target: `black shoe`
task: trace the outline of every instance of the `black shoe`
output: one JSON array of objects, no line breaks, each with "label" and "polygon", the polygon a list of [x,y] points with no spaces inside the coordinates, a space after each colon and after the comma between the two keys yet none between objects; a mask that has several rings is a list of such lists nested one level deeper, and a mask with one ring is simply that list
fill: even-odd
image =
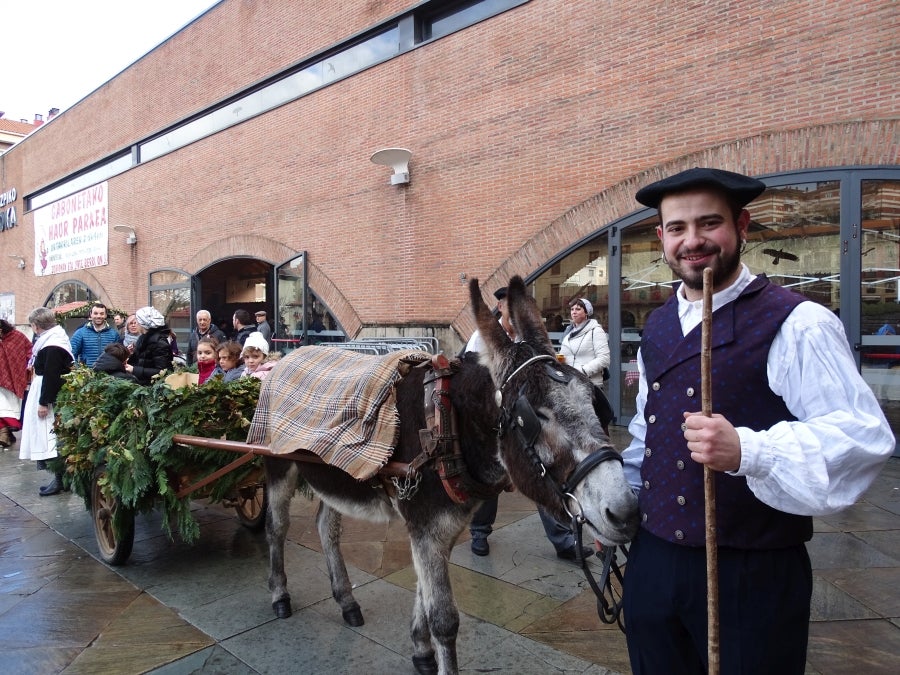
[{"label": "black shoe", "polygon": [[[557,552],[557,557],[564,560],[571,561],[576,561],[577,555],[576,546],[572,544],[572,546]],[[582,547],[581,553],[584,560],[594,555],[595,551],[589,547]]]},{"label": "black shoe", "polygon": [[62,479],[58,476],[54,476],[53,480],[45,486],[40,487],[39,492],[40,496],[50,496],[58,494],[63,491]]},{"label": "black shoe", "polygon": [[483,536],[479,537],[473,537],[471,541],[471,550],[475,555],[482,556],[487,556],[490,552],[490,547],[486,537]]}]

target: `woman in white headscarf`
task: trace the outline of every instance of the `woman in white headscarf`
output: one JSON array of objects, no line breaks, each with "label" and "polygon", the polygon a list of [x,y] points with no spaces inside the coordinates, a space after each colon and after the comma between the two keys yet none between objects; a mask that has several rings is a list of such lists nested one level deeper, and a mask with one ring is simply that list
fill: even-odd
[{"label": "woman in white headscarf", "polygon": [[[57,457],[56,438],[53,427],[55,415],[54,408],[56,399],[63,382],[62,377],[70,371],[74,360],[70,341],[63,328],[57,324],[55,313],[50,308],[40,307],[29,313],[28,320],[36,336],[28,366],[35,372],[25,404],[22,433],[20,439],[20,459],[38,461],[39,468],[43,468],[43,461]],[[62,489],[62,473],[56,473],[52,481],[38,490],[41,496],[57,495]]]},{"label": "woman in white headscarf", "polygon": [[134,350],[125,366],[126,371],[133,374],[139,384],[148,385],[152,383],[152,378],[162,372],[172,368],[173,355],[169,340],[169,329],[162,314],[153,307],[148,306],[140,309],[135,314],[141,334],[134,346]]},{"label": "woman in white headscarf", "polygon": [[565,362],[584,373],[595,385],[602,387],[604,382],[604,371],[608,372],[610,361],[610,353],[607,334],[595,319],[591,318],[593,314],[593,305],[585,298],[578,298],[570,301],[570,311],[571,323],[561,342],[560,352],[565,358]]}]

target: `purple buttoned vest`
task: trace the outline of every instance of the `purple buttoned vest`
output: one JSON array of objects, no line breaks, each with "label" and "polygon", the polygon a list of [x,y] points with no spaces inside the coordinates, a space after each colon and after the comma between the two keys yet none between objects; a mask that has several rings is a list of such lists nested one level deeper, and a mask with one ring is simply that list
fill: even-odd
[{"label": "purple buttoned vest", "polygon": [[[639,499],[643,528],[664,540],[687,546],[705,546],[704,486],[702,465],[691,460],[681,426],[684,412],[702,410],[700,361],[701,325],[682,337],[675,296],[649,316],[642,337],[641,349],[647,376],[648,396],[644,414],[647,425],[645,456],[640,470],[643,484]],[[733,425],[762,431],[780,421],[795,420],[782,399],[770,390],[767,377],[767,355],[782,322],[804,298],[769,282],[765,275],[759,275],[736,300],[716,310],[712,318],[711,349],[712,411],[726,417]],[[745,478],[715,472],[718,546],[742,549],[779,549],[807,541],[812,537],[812,518],[784,513],[762,503],[750,491]]]}]

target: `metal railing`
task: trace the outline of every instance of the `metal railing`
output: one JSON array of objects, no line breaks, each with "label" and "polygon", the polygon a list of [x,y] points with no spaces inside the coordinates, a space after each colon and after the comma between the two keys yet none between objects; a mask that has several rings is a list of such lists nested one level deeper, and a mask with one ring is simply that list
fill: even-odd
[{"label": "metal railing", "polygon": [[382,355],[397,351],[414,350],[425,351],[432,354],[439,353],[438,338],[427,336],[405,337],[361,338],[344,342],[327,343],[331,346],[369,354]]}]

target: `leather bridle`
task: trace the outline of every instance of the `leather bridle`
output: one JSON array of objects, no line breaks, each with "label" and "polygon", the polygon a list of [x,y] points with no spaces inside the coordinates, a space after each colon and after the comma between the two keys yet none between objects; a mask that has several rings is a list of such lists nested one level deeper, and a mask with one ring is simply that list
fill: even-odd
[{"label": "leather bridle", "polygon": [[[621,597],[612,586],[610,575],[615,575],[621,587],[623,576],[616,559],[616,546],[604,547],[600,555],[603,562],[603,570],[598,583],[581,553],[583,547],[583,527],[587,520],[574,491],[593,469],[607,461],[623,462],[621,455],[612,447],[601,448],[582,459],[561,483],[552,476],[540,458],[535,448],[542,426],[540,416],[536,413],[525,395],[523,386],[510,409],[503,407],[504,390],[508,387],[515,376],[534,363],[552,361],[553,363],[543,363],[547,375],[557,382],[568,383],[574,375],[557,367],[555,357],[547,354],[541,354],[530,358],[515,369],[495,392],[495,400],[501,409],[498,431],[500,438],[511,428],[540,477],[547,480],[562,501],[564,509],[571,519],[571,528],[575,536],[577,560],[582,568],[586,578],[597,598],[599,618],[605,623],[617,623],[624,633],[624,626],[621,620]],[[575,506],[570,509],[570,501]]]}]

